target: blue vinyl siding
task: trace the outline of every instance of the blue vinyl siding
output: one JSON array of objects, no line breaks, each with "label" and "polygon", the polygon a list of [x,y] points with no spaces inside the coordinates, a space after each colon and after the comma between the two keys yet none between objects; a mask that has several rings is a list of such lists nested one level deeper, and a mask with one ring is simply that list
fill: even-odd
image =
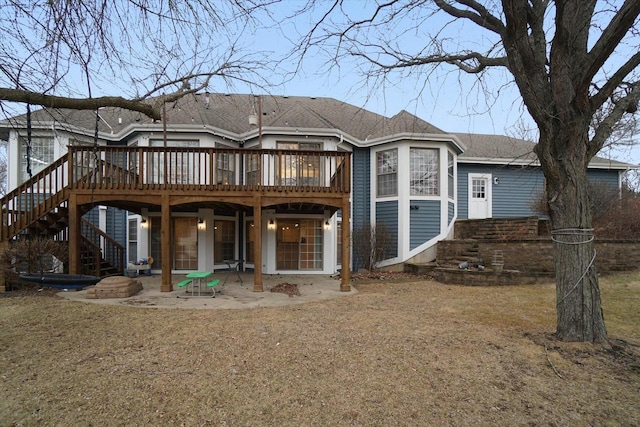
[{"label": "blue vinyl siding", "polygon": [[83,218],[91,222],[94,226],[99,227],[99,207],[96,206],[92,208],[88,212],[84,214]]},{"label": "blue vinyl siding", "polygon": [[50,193],[37,193],[39,192],[27,193],[26,192],[21,194],[18,200],[17,206],[19,206],[23,211],[27,211],[31,210],[35,207],[44,202],[53,195]]},{"label": "blue vinyl siding", "polygon": [[127,212],[121,209],[109,207],[107,210],[106,219],[106,224],[107,232],[112,238],[125,247],[126,247],[126,230]]},{"label": "blue vinyl siding", "polygon": [[391,238],[391,242],[387,250],[387,258],[393,258],[398,256],[398,201],[385,201],[376,203],[376,224],[384,225]]},{"label": "blue vinyl siding", "polygon": [[491,181],[492,189],[492,216],[496,218],[521,217],[536,215],[531,208],[531,201],[538,197],[544,189],[544,177],[541,169],[528,167],[458,164],[458,218],[463,219],[468,218],[468,177],[469,173],[492,174],[492,180],[498,179],[498,185]]},{"label": "blue vinyl siding", "polygon": [[587,173],[590,182],[599,182],[604,183],[613,187],[618,190],[619,186],[619,171],[615,170],[595,169],[590,169]]},{"label": "blue vinyl siding", "polygon": [[352,222],[354,231],[371,224],[370,206],[371,200],[370,165],[370,150],[367,148],[354,148],[352,157],[353,161],[352,186],[353,184],[352,199]]},{"label": "blue vinyl siding", "polygon": [[439,235],[441,222],[440,213],[440,201],[434,200],[412,200],[409,205],[415,208],[410,210],[410,251],[424,243]]},{"label": "blue vinyl siding", "polygon": [[[106,228],[105,233],[122,245],[126,246],[126,230],[127,212],[121,209],[112,207],[107,207],[106,214]],[[84,218],[88,220],[97,227],[99,227],[99,207],[96,206],[84,215]]]},{"label": "blue vinyl siding", "polygon": [[[498,184],[492,183],[492,217],[497,218],[520,217],[538,215],[531,208],[531,202],[543,194],[545,180],[542,170],[537,167],[524,167],[497,165],[478,165],[459,163],[458,168],[458,217],[462,219],[468,218],[468,173],[491,174],[493,180],[498,179]],[[606,170],[592,169],[588,171],[588,178],[593,182],[606,182],[618,188],[619,177],[617,170]]]},{"label": "blue vinyl siding", "polygon": [[452,224],[454,218],[455,212],[455,204],[451,202],[448,202],[448,220],[447,224],[450,225]]}]

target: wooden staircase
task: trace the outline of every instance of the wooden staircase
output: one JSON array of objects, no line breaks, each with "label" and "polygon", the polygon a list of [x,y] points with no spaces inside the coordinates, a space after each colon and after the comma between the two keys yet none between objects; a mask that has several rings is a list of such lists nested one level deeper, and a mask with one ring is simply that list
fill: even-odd
[{"label": "wooden staircase", "polygon": [[[65,155],[48,166],[0,199],[0,250],[7,247],[13,241],[35,237],[44,237],[63,242],[68,240],[69,218],[68,202],[69,198],[69,166],[68,155]],[[101,277],[110,274],[120,274],[124,272],[124,247],[96,227],[87,220],[82,217],[81,232],[82,238],[81,247],[82,273]],[[84,214],[92,207],[87,206],[79,213]],[[4,289],[4,284],[0,282],[0,290]],[[80,179],[87,179],[86,175]]]},{"label": "wooden staircase", "polygon": [[82,218],[81,239],[82,237],[80,258],[81,256],[82,273],[93,275],[100,277],[124,273],[124,247],[86,219]]}]

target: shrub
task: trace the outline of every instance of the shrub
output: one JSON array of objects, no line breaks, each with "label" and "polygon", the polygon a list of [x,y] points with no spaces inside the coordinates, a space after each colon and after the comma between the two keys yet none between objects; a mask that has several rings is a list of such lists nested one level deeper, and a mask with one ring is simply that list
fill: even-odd
[{"label": "shrub", "polygon": [[[640,198],[637,193],[628,189],[624,190],[621,198],[617,188],[602,182],[594,182],[589,184],[589,190],[595,238],[608,239],[640,239]],[[539,214],[545,216],[549,216],[545,196],[542,194],[531,203],[531,208]]]},{"label": "shrub", "polygon": [[[592,219],[594,223],[604,216],[609,214],[610,208],[618,202],[620,198],[618,189],[610,184],[600,181],[595,181],[588,184],[589,199],[591,208]],[[546,193],[543,189],[530,203],[530,208],[539,215],[545,217],[549,217],[549,212]]]},{"label": "shrub", "polygon": [[611,205],[606,213],[594,221],[594,227],[596,238],[623,239],[640,239],[640,198],[634,197],[632,198],[624,198],[619,200]]},{"label": "shrub", "polygon": [[25,239],[10,242],[9,248],[0,254],[0,271],[4,274],[7,285],[16,288],[24,284],[19,279],[19,274],[27,272],[36,273],[43,271],[51,271],[56,267],[55,262],[65,264],[68,262],[68,246],[63,242],[57,241],[47,238],[37,237],[39,238]]},{"label": "shrub", "polygon": [[375,268],[378,263],[386,258],[389,246],[393,241],[392,237],[385,226],[381,224],[373,226],[369,224],[353,230],[352,235],[353,260],[355,268],[362,268],[370,271]]}]

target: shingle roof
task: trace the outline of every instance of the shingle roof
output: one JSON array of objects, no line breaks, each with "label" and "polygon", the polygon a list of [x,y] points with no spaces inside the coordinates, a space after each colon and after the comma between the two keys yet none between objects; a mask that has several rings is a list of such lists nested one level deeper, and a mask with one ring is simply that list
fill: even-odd
[{"label": "shingle roof", "polygon": [[[471,161],[481,163],[486,162],[507,163],[528,164],[537,164],[538,161],[537,156],[533,151],[536,143],[521,139],[500,135],[454,133],[458,138],[466,147],[466,151],[459,156],[462,161]],[[631,164],[601,157],[595,156],[590,163],[590,167],[613,169],[624,169],[633,168],[637,166]]]},{"label": "shingle roof", "polygon": [[[264,95],[260,97],[262,106],[262,125],[263,129],[278,128],[336,130],[357,139],[360,143],[365,144],[370,140],[402,134],[453,135],[466,147],[460,157],[461,161],[533,163],[538,159],[533,152],[534,142],[500,135],[457,133],[449,134],[404,110],[390,118],[332,98],[320,97],[280,96]],[[239,138],[256,130],[256,126],[249,123],[249,115],[258,113],[258,97],[250,94],[208,94],[208,102],[205,93],[186,96],[166,107],[168,128],[184,125],[197,125],[220,129]],[[96,123],[95,111],[41,109],[32,113],[34,127],[39,124],[48,128],[53,121],[58,128],[71,127],[88,135],[94,135]],[[116,108],[102,108],[97,125],[101,133],[118,135],[132,125],[143,125],[162,126],[140,113]],[[591,164],[605,163],[610,167],[620,168],[631,165],[597,157]],[[0,129],[7,129],[15,122],[25,122],[25,114],[0,123]]]},{"label": "shingle roof", "polygon": [[[336,129],[361,141],[402,133],[410,133],[445,134],[442,130],[405,111],[389,118],[332,98],[318,97],[296,97],[261,95],[262,109],[262,127],[268,128]],[[253,131],[256,127],[249,124],[249,115],[258,113],[258,99],[254,95],[244,94],[210,94],[208,105],[205,94],[188,95],[174,103],[167,105],[167,126],[176,125],[205,125],[239,135]],[[93,133],[96,123],[95,112],[89,111],[59,110],[38,110],[32,114],[33,123],[55,121],[62,124],[69,124]],[[150,119],[142,114],[115,108],[102,108],[100,112],[99,131],[107,133],[118,133],[130,125],[136,123],[153,123]],[[23,121],[25,116],[15,118]]]},{"label": "shingle roof", "polygon": [[463,158],[486,159],[511,159],[523,161],[534,161],[538,159],[533,150],[535,143],[530,141],[501,135],[475,134],[454,133],[466,147],[466,151],[459,157]]}]

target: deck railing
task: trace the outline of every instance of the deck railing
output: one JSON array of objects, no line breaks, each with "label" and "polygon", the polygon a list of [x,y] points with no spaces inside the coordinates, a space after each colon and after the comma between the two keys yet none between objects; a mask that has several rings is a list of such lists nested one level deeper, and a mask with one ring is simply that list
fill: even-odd
[{"label": "deck railing", "polygon": [[266,150],[244,149],[166,147],[108,147],[70,146],[68,154],[60,158],[0,199],[0,215],[2,219],[0,230],[0,241],[8,240],[46,215],[61,207],[68,200],[70,190],[96,189],[117,190],[143,190],[155,189],[209,191],[213,190],[230,191],[292,191],[348,194],[350,190],[350,153],[333,151]]},{"label": "deck railing", "polygon": [[332,151],[265,150],[209,148],[169,147],[93,147],[74,146],[69,148],[69,175],[72,188],[83,189],[143,190],[148,189],[202,190],[275,190],[284,188],[310,192],[330,192],[348,193],[350,189],[349,162],[349,153]]}]

